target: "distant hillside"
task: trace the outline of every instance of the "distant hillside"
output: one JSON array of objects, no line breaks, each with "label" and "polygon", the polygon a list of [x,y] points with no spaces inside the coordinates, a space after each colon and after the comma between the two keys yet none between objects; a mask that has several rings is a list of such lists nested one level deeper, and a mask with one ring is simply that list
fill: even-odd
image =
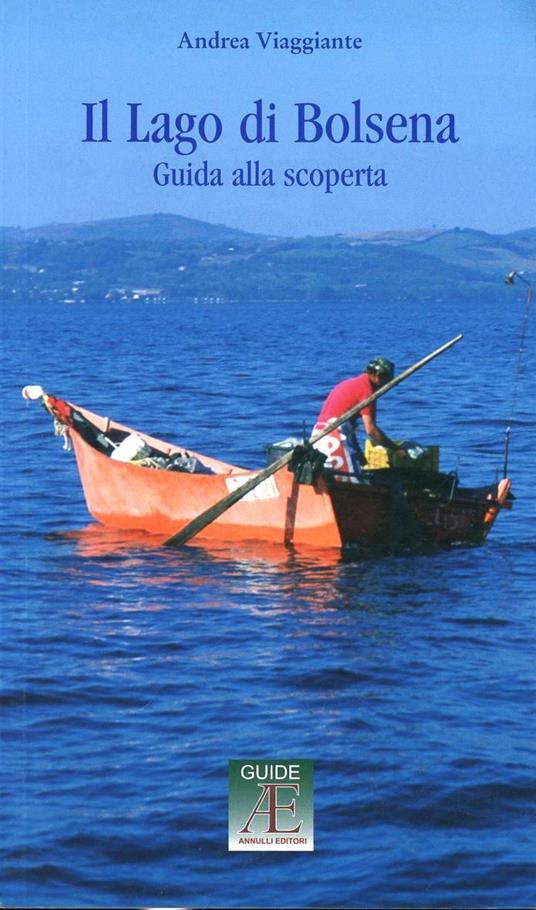
[{"label": "distant hillside", "polygon": [[366,243],[396,245],[405,245],[412,242],[418,242],[435,236],[444,232],[433,227],[428,229],[416,229],[405,231],[397,230],[393,230],[381,232],[373,232],[345,234],[338,235],[344,237],[353,244],[362,244]]},{"label": "distant hillside", "polygon": [[347,238],[350,243],[360,245],[364,243],[395,246],[432,257],[444,263],[477,270],[490,274],[503,270],[507,272],[512,269],[534,271],[536,254],[536,228],[505,235],[493,235],[486,232],[463,228],[456,228],[448,230],[428,230],[361,235],[352,235]]},{"label": "distant hillside", "polygon": [[180,216],[159,214],[79,224],[49,225],[24,231],[17,228],[0,229],[2,248],[2,299],[50,302],[157,300],[176,301],[207,300],[230,301],[271,300],[289,303],[320,299],[324,300],[397,299],[466,297],[471,299],[504,293],[503,278],[512,269],[536,275],[536,227],[501,236],[465,228],[422,230],[296,238],[266,237]]},{"label": "distant hillside", "polygon": [[26,235],[24,230],[20,228],[16,227],[4,227],[0,226],[0,243],[3,245],[8,242],[13,241],[24,241]]},{"label": "distant hillside", "polygon": [[523,243],[513,235],[492,235],[485,232],[466,229],[460,229],[442,233],[426,240],[419,244],[419,250],[423,253],[439,259],[446,263],[474,268],[493,274],[499,270],[509,272],[513,267],[517,270],[533,270],[536,251],[536,235],[531,242]]},{"label": "distant hillside", "polygon": [[154,242],[165,242],[179,240],[193,240],[197,241],[224,240],[250,236],[245,232],[222,225],[214,224],[173,214],[157,214],[136,216],[79,223],[51,224],[25,230],[15,229],[2,229],[17,231],[28,239],[39,239],[63,241],[89,241],[107,238]]}]

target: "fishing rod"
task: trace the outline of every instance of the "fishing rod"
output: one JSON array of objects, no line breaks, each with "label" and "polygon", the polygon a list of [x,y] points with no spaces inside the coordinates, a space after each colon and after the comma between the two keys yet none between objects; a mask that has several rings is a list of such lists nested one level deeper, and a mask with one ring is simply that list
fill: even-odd
[{"label": "fishing rod", "polygon": [[519,346],[513,387],[511,411],[509,424],[506,428],[504,442],[504,456],[503,477],[507,477],[510,438],[511,434],[511,428],[517,396],[517,388],[522,366],[523,355],[525,348],[525,340],[529,317],[532,300],[532,285],[524,276],[523,272],[513,270],[508,274],[504,280],[505,284],[513,286],[517,277],[527,285],[527,292]]}]

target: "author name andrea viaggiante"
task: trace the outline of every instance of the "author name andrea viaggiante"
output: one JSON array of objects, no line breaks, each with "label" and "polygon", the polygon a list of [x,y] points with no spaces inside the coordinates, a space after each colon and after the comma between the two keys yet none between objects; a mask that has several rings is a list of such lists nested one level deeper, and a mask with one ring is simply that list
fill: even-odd
[{"label": "author name andrea viaggiante", "polygon": [[301,54],[308,55],[316,51],[327,50],[359,50],[362,46],[362,38],[350,35],[338,36],[329,36],[316,31],[312,35],[302,36],[295,35],[291,36],[283,35],[276,31],[257,31],[251,36],[227,36],[216,29],[212,34],[203,36],[194,35],[187,31],[183,31],[179,38],[177,46],[179,50],[246,50],[256,47],[266,51],[275,50],[287,51],[294,55]]}]

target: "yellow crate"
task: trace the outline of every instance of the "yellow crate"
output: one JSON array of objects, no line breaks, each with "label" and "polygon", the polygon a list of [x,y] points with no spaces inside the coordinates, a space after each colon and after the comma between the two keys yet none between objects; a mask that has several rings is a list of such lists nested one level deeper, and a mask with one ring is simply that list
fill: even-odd
[{"label": "yellow crate", "polygon": [[422,446],[425,450],[423,456],[418,459],[413,459],[408,456],[404,457],[399,457],[393,450],[387,450],[384,446],[374,443],[371,439],[366,439],[364,453],[366,460],[365,469],[379,469],[391,467],[403,467],[417,470],[434,471],[439,471],[439,446],[435,445],[426,446]]},{"label": "yellow crate", "polygon": [[365,467],[368,469],[374,469],[387,468],[390,466],[388,450],[383,446],[375,443],[370,439],[366,439],[365,444],[364,453],[366,461]]}]

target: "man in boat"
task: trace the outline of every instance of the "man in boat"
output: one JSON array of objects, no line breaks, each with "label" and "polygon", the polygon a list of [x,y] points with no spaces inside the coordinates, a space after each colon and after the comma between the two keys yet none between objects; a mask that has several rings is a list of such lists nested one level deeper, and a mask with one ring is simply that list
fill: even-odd
[{"label": "man in boat", "polygon": [[[376,402],[372,402],[348,422],[347,421],[320,440],[316,446],[327,458],[325,466],[335,471],[353,474],[360,474],[365,459],[357,439],[357,428],[358,416],[362,419],[366,434],[377,443],[403,456],[407,455],[405,449],[401,448],[380,429],[376,422]],[[324,430],[330,421],[335,420],[345,412],[370,396],[394,377],[394,363],[383,356],[375,356],[368,363],[363,373],[358,376],[344,380],[334,387],[325,400],[312,433]]]}]

